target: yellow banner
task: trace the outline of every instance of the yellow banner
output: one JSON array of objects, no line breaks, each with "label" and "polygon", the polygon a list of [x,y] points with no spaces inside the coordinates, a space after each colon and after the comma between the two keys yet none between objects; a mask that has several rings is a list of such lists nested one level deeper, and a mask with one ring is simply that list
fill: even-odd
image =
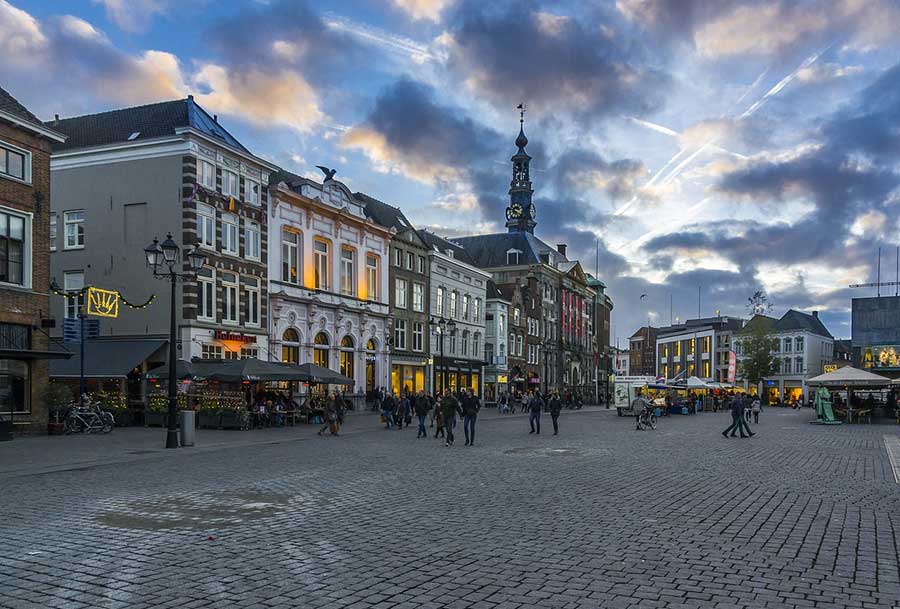
[{"label": "yellow banner", "polygon": [[114,318],[118,318],[119,300],[118,292],[94,287],[89,287],[87,294],[87,314],[101,317]]}]

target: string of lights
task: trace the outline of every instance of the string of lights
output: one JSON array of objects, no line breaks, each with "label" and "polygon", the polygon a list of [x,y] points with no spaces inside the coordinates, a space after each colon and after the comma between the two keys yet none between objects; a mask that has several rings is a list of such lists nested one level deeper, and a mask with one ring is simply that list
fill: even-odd
[{"label": "string of lights", "polygon": [[[50,287],[51,292],[57,296],[73,298],[84,298],[90,289],[96,286],[86,286],[79,290],[72,290],[68,291],[60,289],[58,285],[54,282]],[[137,304],[127,300],[123,294],[117,290],[113,290],[117,295],[120,303],[132,309],[138,310],[143,309],[151,305],[156,298],[156,294],[151,294],[147,301],[141,304]]]}]

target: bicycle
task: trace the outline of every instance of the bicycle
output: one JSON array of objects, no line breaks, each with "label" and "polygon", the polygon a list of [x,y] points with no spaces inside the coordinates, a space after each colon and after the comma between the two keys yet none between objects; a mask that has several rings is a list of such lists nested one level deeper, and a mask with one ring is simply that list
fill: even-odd
[{"label": "bicycle", "polygon": [[637,429],[641,430],[649,429],[656,430],[657,418],[651,405],[645,402],[643,407],[637,418]]},{"label": "bicycle", "polygon": [[111,432],[115,425],[115,419],[111,412],[101,410],[99,402],[93,403],[85,401],[83,406],[76,403],[71,404],[64,420],[64,433],[68,435],[74,433],[88,433],[101,432],[105,434]]}]

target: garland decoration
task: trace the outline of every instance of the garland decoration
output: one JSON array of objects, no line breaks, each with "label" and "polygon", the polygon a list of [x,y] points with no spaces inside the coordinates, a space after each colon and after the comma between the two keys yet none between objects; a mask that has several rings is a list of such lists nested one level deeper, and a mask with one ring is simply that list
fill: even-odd
[{"label": "garland decoration", "polygon": [[[60,289],[57,283],[53,280],[50,286],[50,290],[55,295],[70,298],[84,298],[90,288],[95,286],[86,286],[79,290],[73,290],[67,291]],[[141,304],[137,304],[127,300],[120,291],[115,290],[120,303],[132,309],[138,310],[143,309],[151,305],[156,298],[156,294],[151,294],[147,301]]]}]

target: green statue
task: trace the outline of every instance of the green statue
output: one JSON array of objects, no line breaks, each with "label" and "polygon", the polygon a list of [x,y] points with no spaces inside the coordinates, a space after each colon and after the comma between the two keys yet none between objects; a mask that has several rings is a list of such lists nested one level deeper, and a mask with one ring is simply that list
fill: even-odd
[{"label": "green statue", "polygon": [[827,387],[823,386],[816,391],[815,402],[817,415],[817,419],[816,423],[823,424],[838,424],[842,423],[835,418],[832,407],[832,397]]}]

